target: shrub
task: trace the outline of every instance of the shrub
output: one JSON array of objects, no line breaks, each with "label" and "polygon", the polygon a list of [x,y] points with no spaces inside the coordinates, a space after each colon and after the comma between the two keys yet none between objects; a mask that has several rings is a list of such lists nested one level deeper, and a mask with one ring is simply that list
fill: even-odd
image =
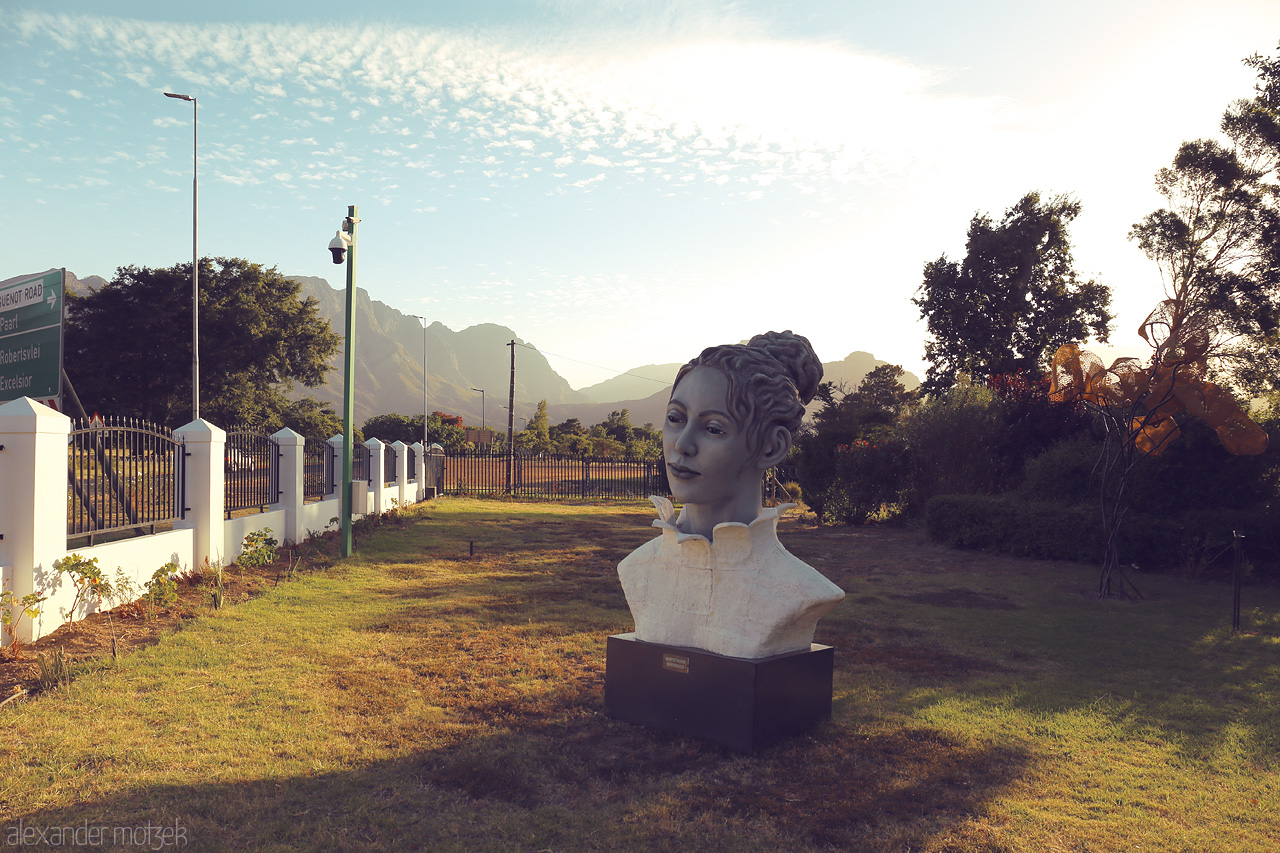
[{"label": "shrub", "polygon": [[[1097,563],[1103,558],[1104,542],[1099,514],[1095,504],[1074,505],[1031,501],[1018,494],[999,495],[936,495],[927,505],[924,524],[931,539],[945,545],[1035,558]],[[1198,574],[1214,566],[1221,570],[1231,567],[1232,530],[1240,530],[1246,537],[1243,543],[1246,558],[1267,575],[1280,571],[1280,551],[1278,547],[1280,511],[1268,504],[1245,510],[1216,510],[1167,515],[1132,512],[1120,532],[1120,563],[1155,571],[1175,570]]]},{"label": "shrub", "polygon": [[907,465],[906,449],[901,442],[891,437],[880,439],[860,439],[838,446],[835,450],[834,479],[824,492],[822,517],[823,521],[862,525],[870,519],[885,516],[887,507],[896,507],[902,503],[906,483]]},{"label": "shrub", "polygon": [[1004,406],[991,390],[974,386],[956,386],[944,394],[925,403],[909,413],[902,420],[899,433],[909,450],[909,503],[922,509],[935,494],[993,494],[1005,482],[1008,468],[1000,453],[1004,436],[1005,418]]},{"label": "shrub", "polygon": [[270,536],[272,529],[268,527],[257,531],[251,531],[244,536],[242,544],[242,550],[236,561],[240,567],[259,567],[268,565],[274,562],[278,556],[276,549],[278,543],[276,539]]},{"label": "shrub", "polygon": [[1101,444],[1090,437],[1081,435],[1065,440],[1026,462],[1020,492],[1030,500],[1062,505],[1098,504],[1100,479],[1095,470],[1102,450]]},{"label": "shrub", "polygon": [[153,607],[160,608],[168,607],[177,601],[178,595],[175,577],[181,568],[176,562],[170,561],[162,566],[154,572],[150,580],[145,583],[147,603]]},{"label": "shrub", "polygon": [[76,596],[66,615],[67,626],[70,626],[81,603],[92,600],[100,608],[103,600],[111,597],[114,593],[114,587],[98,565],[98,558],[85,558],[78,553],[74,553],[53,563],[54,568],[61,574],[69,575],[76,589]]},{"label": "shrub", "polygon": [[1254,456],[1237,456],[1226,451],[1212,428],[1196,417],[1181,424],[1181,434],[1160,456],[1143,459],[1134,469],[1130,486],[1134,509],[1146,512],[1177,513],[1214,508],[1241,509],[1263,503],[1277,497],[1277,461],[1280,457],[1280,429],[1270,426],[1271,444],[1265,453]]}]

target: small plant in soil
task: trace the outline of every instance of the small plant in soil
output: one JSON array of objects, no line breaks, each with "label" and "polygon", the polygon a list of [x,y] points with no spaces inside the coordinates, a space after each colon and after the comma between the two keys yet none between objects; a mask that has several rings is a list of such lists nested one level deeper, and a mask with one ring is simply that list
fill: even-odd
[{"label": "small plant in soil", "polygon": [[18,627],[24,617],[36,618],[40,612],[38,605],[47,599],[33,592],[18,599],[11,590],[4,590],[0,595],[0,623],[2,623],[4,633],[9,639],[8,649],[15,659],[21,658],[21,643],[17,637]]},{"label": "small plant in soil", "polygon": [[252,531],[246,534],[243,540],[241,553],[235,562],[242,568],[248,567],[252,568],[261,567],[275,562],[278,557],[277,549],[278,541],[271,536],[271,528],[263,528],[262,530]]}]

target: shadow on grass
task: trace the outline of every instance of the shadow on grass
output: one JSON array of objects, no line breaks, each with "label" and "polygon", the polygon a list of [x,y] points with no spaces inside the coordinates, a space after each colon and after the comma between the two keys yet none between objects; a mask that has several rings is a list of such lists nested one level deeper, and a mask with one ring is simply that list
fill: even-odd
[{"label": "shadow on grass", "polygon": [[21,821],[25,827],[174,825],[183,827],[189,850],[276,849],[307,850],[383,849],[480,850],[604,849],[619,850],[923,849],[942,838],[963,834],[966,823],[1024,769],[1025,757],[1012,749],[968,747],[926,727],[877,736],[831,724],[753,757],[607,720],[594,708],[565,724],[488,735],[345,771],[290,778],[140,787],[66,807],[11,815],[1,829]]}]

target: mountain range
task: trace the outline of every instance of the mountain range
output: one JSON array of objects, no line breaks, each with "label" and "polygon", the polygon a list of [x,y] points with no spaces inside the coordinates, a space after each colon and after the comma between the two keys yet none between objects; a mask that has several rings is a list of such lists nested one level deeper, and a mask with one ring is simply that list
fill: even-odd
[{"label": "mountain range", "polygon": [[[550,366],[546,358],[511,329],[497,324],[481,324],[455,331],[436,321],[424,328],[419,319],[371,298],[367,290],[357,288],[355,336],[354,410],[357,425],[379,413],[413,414],[438,410],[462,416],[468,425],[483,424],[504,431],[511,373],[511,341],[515,342],[515,406],[517,430],[532,416],[539,401],[546,399],[552,425],[574,416],[587,426],[605,420],[611,412],[627,408],[632,424],[660,424],[679,363],[643,365],[595,385],[576,390]],[[289,276],[301,286],[301,296],[316,298],[319,312],[339,336],[345,335],[345,291],[333,288],[324,278],[309,276]],[[824,379],[852,390],[870,370],[885,363],[869,353],[856,351],[840,361],[824,363]],[[341,411],[343,399],[343,357],[340,351],[332,360],[326,383],[314,388],[296,387],[294,396],[313,396]],[[81,292],[96,289],[107,282],[97,275],[79,279],[68,272],[68,288]],[[908,389],[918,387],[918,378],[907,372],[901,379]],[[424,340],[426,348],[426,396],[424,401]]]},{"label": "mountain range", "polygon": [[[502,324],[480,324],[455,332],[437,321],[427,326],[427,407],[463,416],[467,424],[480,424],[482,414],[478,389],[485,389],[483,419],[490,427],[504,428],[511,370],[509,341],[516,340],[515,403],[517,430],[533,414],[539,400],[548,401],[548,417],[553,425],[574,416],[587,426],[605,420],[611,412],[627,408],[633,424],[660,423],[679,363],[643,365],[595,385],[575,390],[554,370],[543,355]],[[408,414],[423,411],[423,328],[418,318],[371,299],[367,291],[357,288],[355,402],[357,423],[374,414],[394,412]],[[323,278],[292,276],[302,287],[302,294],[317,298],[320,313],[338,334],[343,334],[345,291],[334,289]],[[841,361],[824,363],[824,379],[852,390],[872,368],[887,363],[866,352],[853,352]],[[340,410],[342,397],[342,366],[339,354],[324,386],[298,391],[331,402]],[[908,372],[901,379],[909,389],[919,386],[918,378]]]}]

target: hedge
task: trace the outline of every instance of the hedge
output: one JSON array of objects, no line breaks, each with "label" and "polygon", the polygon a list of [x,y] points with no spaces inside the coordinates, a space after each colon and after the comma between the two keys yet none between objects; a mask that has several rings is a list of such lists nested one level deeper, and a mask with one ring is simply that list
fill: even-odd
[{"label": "hedge", "polygon": [[[1101,561],[1104,541],[1099,508],[1087,505],[1065,506],[1026,500],[1024,495],[946,495],[933,497],[926,506],[925,527],[931,539],[944,545],[1043,559],[1057,559],[1088,563]],[[1245,555],[1257,569],[1267,574],[1280,574],[1280,510],[1272,505],[1263,505],[1244,510],[1212,510],[1160,517],[1131,511],[1121,529],[1119,545],[1121,563],[1138,565],[1142,570],[1181,570],[1197,575],[1210,565],[1231,566],[1232,530],[1239,530],[1244,536]]]}]

